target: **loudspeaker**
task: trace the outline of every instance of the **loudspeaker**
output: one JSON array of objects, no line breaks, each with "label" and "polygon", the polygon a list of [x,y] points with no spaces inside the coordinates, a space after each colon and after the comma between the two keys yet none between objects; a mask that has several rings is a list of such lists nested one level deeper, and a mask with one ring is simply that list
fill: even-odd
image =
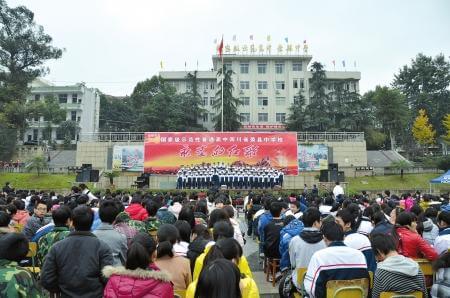
[{"label": "loudspeaker", "polygon": [[329,182],[337,182],[338,180],[338,171],[336,170],[330,170],[329,173]]},{"label": "loudspeaker", "polygon": [[338,163],[329,163],[328,166],[328,170],[334,171],[338,171]]},{"label": "loudspeaker", "polygon": [[329,182],[329,171],[327,170],[320,170],[319,182]]},{"label": "loudspeaker", "polygon": [[90,172],[89,182],[98,182],[99,180],[99,170],[92,170],[88,171]]},{"label": "loudspeaker", "polygon": [[338,182],[345,182],[345,172],[343,171],[339,171],[338,174]]},{"label": "loudspeaker", "polygon": [[92,169],[92,164],[82,164],[82,169]]}]

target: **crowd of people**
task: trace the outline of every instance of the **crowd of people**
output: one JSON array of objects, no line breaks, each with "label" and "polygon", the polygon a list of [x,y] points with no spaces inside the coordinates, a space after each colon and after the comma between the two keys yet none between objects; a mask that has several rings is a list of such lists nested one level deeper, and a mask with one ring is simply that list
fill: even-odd
[{"label": "crowd of people", "polygon": [[9,161],[0,161],[0,170],[8,172],[14,172],[24,167],[24,163],[18,160],[16,161],[11,160]]},{"label": "crowd of people", "polygon": [[214,164],[206,164],[187,166],[181,166],[177,174],[177,189],[208,189],[212,187],[219,187],[226,186],[227,189],[272,189],[276,186],[282,187],[284,177],[284,173],[280,170],[275,169],[267,165],[259,165],[253,166],[240,164],[236,165],[230,165],[223,163],[216,163]]},{"label": "crowd of people", "polygon": [[[70,194],[64,195],[41,191],[16,191],[10,187],[0,193],[0,297],[38,297],[52,295],[64,297],[173,297],[177,294],[187,297],[259,297],[259,290],[243,250],[248,237],[258,238],[261,259],[279,259],[280,270],[279,291],[280,297],[291,297],[297,291],[305,297],[326,297],[327,282],[331,280],[350,280],[359,279],[367,281],[368,295],[378,298],[382,292],[388,291],[403,294],[418,291],[425,297],[450,297],[450,206],[448,194],[439,197],[417,194],[391,195],[388,191],[371,199],[365,193],[346,198],[337,186],[332,192],[319,195],[314,189],[286,195],[281,192],[267,190],[247,192],[243,195],[247,228],[246,233],[241,230],[233,202],[227,190],[187,193],[182,191],[162,193],[145,192],[92,194],[84,184],[73,188]],[[23,267],[31,266],[27,255],[30,241],[37,244],[36,265],[41,268],[38,275]],[[434,281],[424,275],[415,259],[424,258],[432,262],[435,273]],[[297,273],[302,267],[306,272],[300,284]],[[368,281],[373,275],[373,287]]]}]

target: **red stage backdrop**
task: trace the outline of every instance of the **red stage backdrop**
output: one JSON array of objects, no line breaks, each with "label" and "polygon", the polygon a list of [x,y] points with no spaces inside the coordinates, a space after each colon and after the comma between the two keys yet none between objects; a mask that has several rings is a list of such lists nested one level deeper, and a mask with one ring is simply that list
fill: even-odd
[{"label": "red stage backdrop", "polygon": [[149,173],[166,174],[175,174],[182,165],[186,166],[222,162],[226,164],[263,165],[268,166],[282,170],[287,175],[298,175],[297,142],[297,133],[287,132],[200,132],[165,132],[157,133],[147,132],[145,136],[144,171]]}]

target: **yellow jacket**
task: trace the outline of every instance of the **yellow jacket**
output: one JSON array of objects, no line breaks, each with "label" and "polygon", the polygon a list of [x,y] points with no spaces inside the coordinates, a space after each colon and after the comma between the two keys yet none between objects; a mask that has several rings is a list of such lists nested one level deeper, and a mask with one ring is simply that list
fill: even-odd
[{"label": "yellow jacket", "polygon": [[[241,279],[240,283],[240,287],[242,296],[242,298],[259,298],[259,291],[257,286],[255,282],[252,278],[248,277],[246,277]],[[194,280],[188,287],[187,289],[185,298],[194,298],[197,284],[197,280]]]},{"label": "yellow jacket", "polygon": [[[211,245],[207,246],[202,254],[198,256],[195,262],[194,270],[193,275],[193,281],[197,280],[203,267],[203,265],[204,259],[206,255],[211,247]],[[252,273],[250,269],[247,261],[245,257],[246,256],[242,256],[239,261],[238,267],[240,271],[241,274],[243,274],[248,277],[252,278]]]}]

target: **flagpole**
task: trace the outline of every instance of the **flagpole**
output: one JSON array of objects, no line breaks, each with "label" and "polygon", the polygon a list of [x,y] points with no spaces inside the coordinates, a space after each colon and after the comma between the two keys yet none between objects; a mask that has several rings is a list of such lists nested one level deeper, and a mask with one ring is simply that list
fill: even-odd
[{"label": "flagpole", "polygon": [[[224,62],[223,53],[221,58],[222,66],[221,85],[221,130],[223,133],[224,119],[224,88],[223,84],[224,72]],[[222,39],[223,41],[223,36]]]}]

